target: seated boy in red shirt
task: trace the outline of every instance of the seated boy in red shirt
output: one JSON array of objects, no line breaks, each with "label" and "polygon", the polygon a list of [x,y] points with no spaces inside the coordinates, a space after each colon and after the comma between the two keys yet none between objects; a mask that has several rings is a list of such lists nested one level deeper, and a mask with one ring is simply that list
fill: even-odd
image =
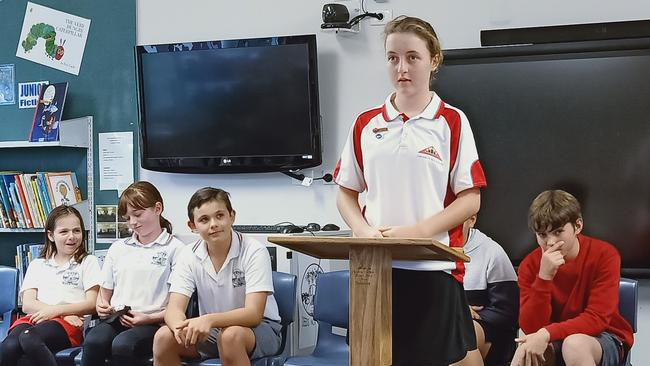
[{"label": "seated boy in red shirt", "polygon": [[580,205],[573,195],[560,190],[544,191],[536,197],[529,209],[528,220],[530,229],[535,233],[539,247],[532,252],[521,262],[518,273],[518,282],[520,289],[520,310],[519,323],[524,336],[515,340],[520,344],[510,365],[517,366],[540,365],[585,365],[618,366],[633,343],[633,330],[618,310],[620,271],[620,257],[616,249],[609,243],[581,234],[583,223]]}]

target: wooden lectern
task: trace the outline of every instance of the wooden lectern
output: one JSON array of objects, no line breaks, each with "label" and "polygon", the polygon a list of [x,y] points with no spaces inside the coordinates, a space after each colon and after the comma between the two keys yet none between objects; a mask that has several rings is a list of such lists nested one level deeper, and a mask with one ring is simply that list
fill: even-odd
[{"label": "wooden lectern", "polygon": [[301,236],[269,236],[268,241],[310,256],[322,259],[349,259],[350,273],[350,308],[349,312],[350,334],[350,366],[392,366],[392,259],[407,260],[445,260],[452,261],[461,260],[469,263],[469,259],[461,249],[453,249],[439,242],[426,239],[392,238],[311,237]]}]

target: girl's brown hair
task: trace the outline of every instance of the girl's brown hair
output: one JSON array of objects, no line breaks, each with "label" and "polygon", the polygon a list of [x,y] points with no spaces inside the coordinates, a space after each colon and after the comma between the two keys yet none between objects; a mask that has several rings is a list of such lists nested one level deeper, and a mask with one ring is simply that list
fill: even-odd
[{"label": "girl's brown hair", "polygon": [[57,220],[64,216],[73,215],[77,217],[79,221],[82,233],[82,242],[73,255],[74,260],[78,263],[81,263],[83,259],[88,255],[87,248],[87,234],[82,217],[78,210],[70,206],[62,205],[53,209],[48,215],[45,226],[45,246],[41,251],[39,257],[40,258],[48,259],[53,257],[57,252],[56,244],[49,238],[48,233],[53,234],[56,228]]},{"label": "girl's brown hair", "polygon": [[440,42],[434,29],[429,23],[421,19],[402,15],[397,17],[389,22],[384,29],[384,45],[389,35],[395,33],[413,33],[425,42],[432,58],[436,60],[436,67],[431,73],[431,80],[433,76],[438,70],[443,61],[443,55]]},{"label": "girl's brown hair", "polygon": [[[128,204],[135,208],[143,210],[154,206],[159,201],[164,211],[164,205],[162,197],[157,188],[152,184],[146,181],[139,181],[133,183],[123,191],[120,197],[118,205],[118,214],[122,216],[126,215]],[[165,228],[171,235],[172,232],[172,224],[160,214],[159,218],[161,227]]]}]

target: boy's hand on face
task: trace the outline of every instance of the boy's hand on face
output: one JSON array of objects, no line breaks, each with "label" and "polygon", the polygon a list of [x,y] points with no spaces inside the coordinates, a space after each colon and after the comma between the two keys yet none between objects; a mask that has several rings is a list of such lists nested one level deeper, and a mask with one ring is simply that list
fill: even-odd
[{"label": "boy's hand on face", "polygon": [[564,254],[561,251],[564,241],[559,241],[553,244],[552,244],[543,252],[540,263],[539,277],[544,280],[552,280],[556,274],[558,270],[561,265],[565,264]]}]

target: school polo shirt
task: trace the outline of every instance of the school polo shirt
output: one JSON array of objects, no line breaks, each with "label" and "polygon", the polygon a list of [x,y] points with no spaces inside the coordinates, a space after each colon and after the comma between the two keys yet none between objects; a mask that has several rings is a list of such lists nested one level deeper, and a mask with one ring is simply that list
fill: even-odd
[{"label": "school polo shirt", "polygon": [[244,307],[246,294],[258,292],[269,292],[263,317],[276,321],[280,320],[276,302],[272,294],[274,290],[273,285],[270,256],[267,249],[260,242],[233,230],[232,235],[231,245],[225,261],[217,274],[209,257],[206,242],[202,240],[183,248],[170,279],[170,291],[190,297],[196,289],[198,295],[199,315],[224,312]]},{"label": "school polo shirt", "polygon": [[[360,193],[366,191],[364,215],[368,223],[373,227],[412,225],[441,211],[455,200],[457,194],[466,189],[486,186],[486,179],[480,163],[472,132],[468,120],[462,111],[444,103],[434,92],[431,101],[420,115],[408,117],[396,110],[389,95],[383,105],[362,113],[352,127],[334,173],[335,183]],[[461,282],[465,266],[462,262],[428,261],[393,261],[393,267],[418,270],[443,270],[451,273]],[[454,247],[462,246],[462,224],[448,232],[437,235],[433,238]]]},{"label": "school polo shirt", "polygon": [[62,265],[58,265],[53,258],[47,259],[40,258],[34,260],[29,264],[21,289],[21,295],[25,290],[32,289],[37,289],[37,300],[49,305],[68,304],[83,302],[86,298],[85,292],[95,286],[99,285],[101,281],[101,274],[99,264],[97,258],[92,255],[88,255],[78,264],[72,257],[69,261]]},{"label": "school polo shirt", "polygon": [[465,254],[471,257],[471,262],[467,264],[467,268],[464,285],[465,291],[485,291],[492,284],[502,282],[517,282],[517,275],[510,260],[505,251],[500,245],[491,238],[477,229],[471,229],[469,233],[468,239],[464,246]]},{"label": "school polo shirt", "polygon": [[162,233],[151,243],[145,245],[139,242],[135,236],[114,242],[109,249],[102,268],[103,278],[102,287],[114,291],[110,302],[112,306],[121,305],[128,305],[135,311],[146,313],[154,313],[163,309],[167,306],[169,288],[168,281],[180,250],[185,244],[163,229]]}]

